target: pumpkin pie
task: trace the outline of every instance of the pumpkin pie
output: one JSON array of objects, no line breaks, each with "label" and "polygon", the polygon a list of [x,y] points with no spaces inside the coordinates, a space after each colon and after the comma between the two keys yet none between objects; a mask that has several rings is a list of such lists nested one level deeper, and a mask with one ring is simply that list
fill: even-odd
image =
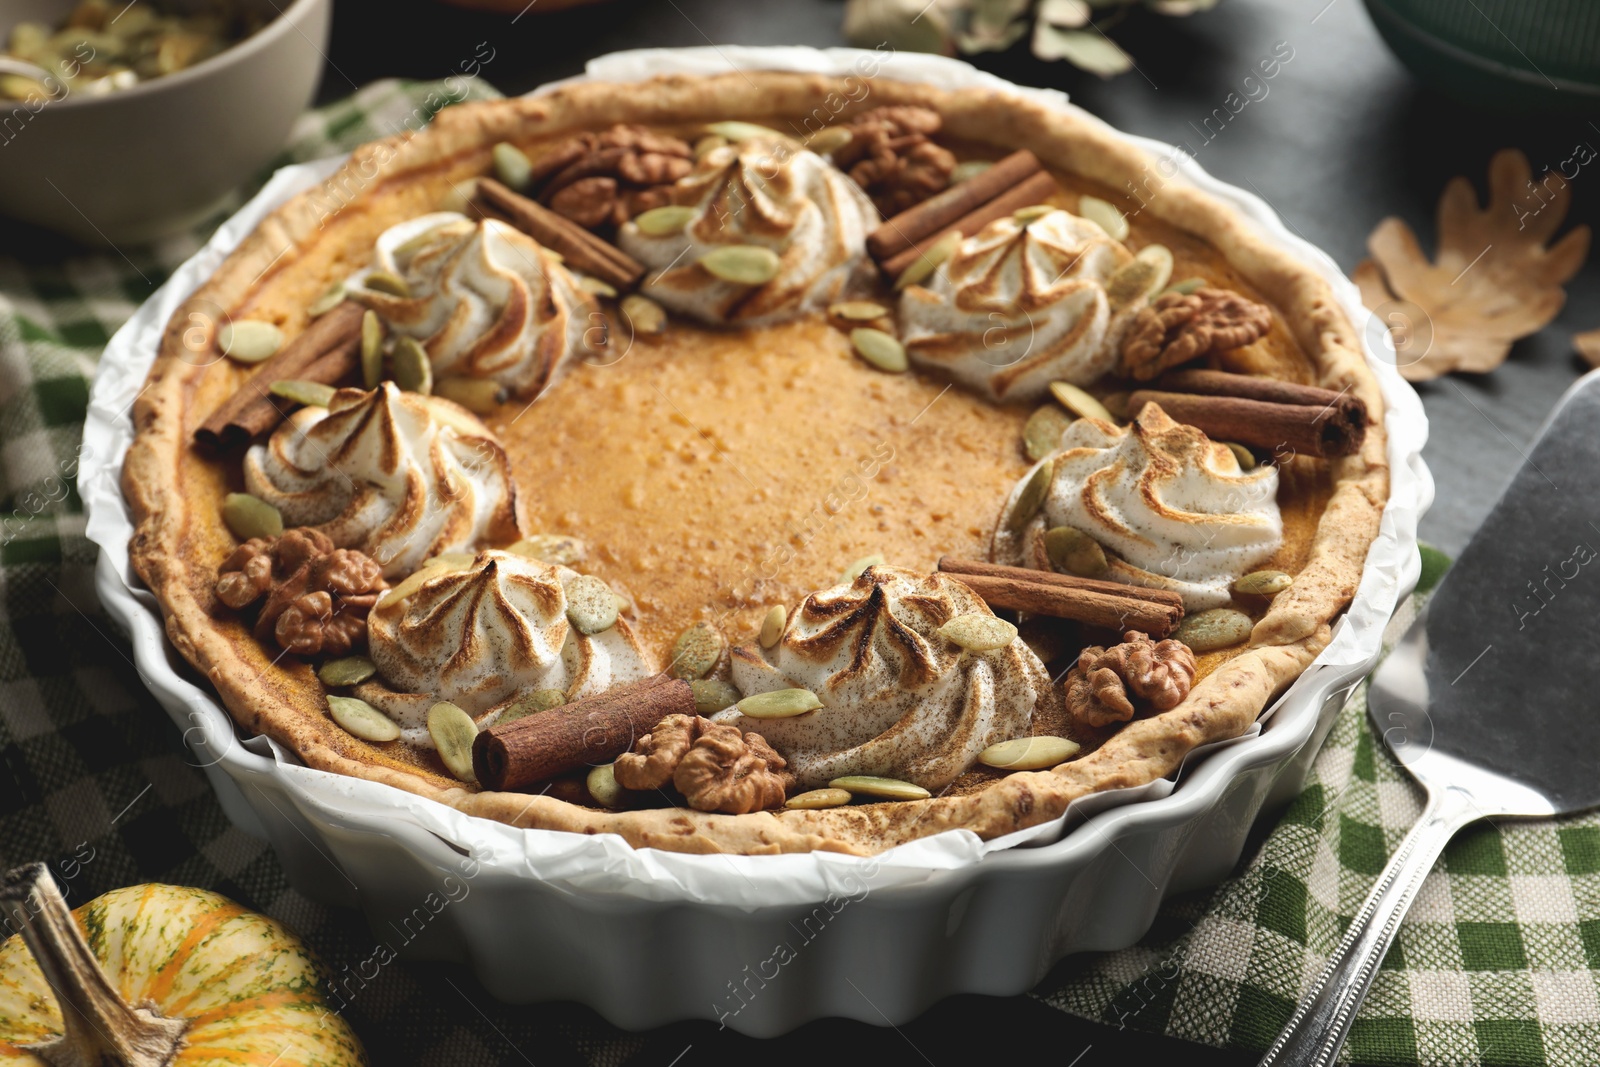
[{"label": "pumpkin pie", "polygon": [[999,92],[786,72],[571,85],[539,97],[451,107],[419,134],[365,145],[334,175],[271,213],[174,317],[140,401],[122,483],[136,519],[133,564],[160,602],[173,645],[209,680],[243,732],[269,734],[313,767],[363,777],[516,826],[619,835],[636,847],[751,854],[819,850],[867,854],[953,828],[992,838],[1058,817],[1075,798],[1172,774],[1196,746],[1239,735],[1316,656],[1355,590],[1388,493],[1382,399],[1355,331],[1322,279],[1225,205],[1181,182],[1151,183],[1158,164],[1091,118]]}]

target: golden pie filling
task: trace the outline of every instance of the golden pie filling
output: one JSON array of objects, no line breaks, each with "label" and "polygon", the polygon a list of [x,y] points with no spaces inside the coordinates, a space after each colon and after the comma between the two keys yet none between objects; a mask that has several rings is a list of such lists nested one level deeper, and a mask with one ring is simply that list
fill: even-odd
[{"label": "golden pie filling", "polygon": [[[1147,203],[1116,193],[1116,177],[1142,159],[1097,127],[1014,100],[993,144],[977,96],[893,84],[879,105],[797,137],[729,118],[718,78],[658,82],[648,125],[627,92],[580,86],[527,106],[465,108],[369,168],[377,174],[327,210],[328,185],[280,208],[178,315],[141,406],[124,482],[139,520],[133,558],[163,603],[175,643],[210,677],[243,727],[272,734],[313,765],[374,778],[518,825],[621,834],[635,845],[691,850],[868,852],[953,827],[993,836],[1058,815],[1073,797],[1170,773],[1196,744],[1238,734],[1323,646],[1332,618],[1349,600],[1386,491],[1378,399],[1349,326],[1318,281],[1244,230],[1225,208],[1183,190]],[[817,79],[760,75],[775,116]],[[185,334],[186,314],[227,325]]]}]

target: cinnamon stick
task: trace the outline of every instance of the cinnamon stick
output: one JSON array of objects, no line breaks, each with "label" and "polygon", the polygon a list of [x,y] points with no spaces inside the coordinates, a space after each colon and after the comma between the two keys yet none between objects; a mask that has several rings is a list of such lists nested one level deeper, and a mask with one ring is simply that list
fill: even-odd
[{"label": "cinnamon stick", "polygon": [[1006,217],[1021,208],[1043,203],[1061,191],[1058,184],[1048,172],[1040,171],[934,234],[921,240],[881,263],[882,271],[891,278],[897,277],[921,255],[925,247],[949,229],[955,229],[965,236],[976,234],[994,220]]},{"label": "cinnamon stick", "polygon": [[477,183],[476,197],[481,204],[506,217],[519,229],[531,236],[542,245],[561,255],[569,267],[606,282],[619,290],[636,287],[646,269],[630,256],[582,227],[531,199],[520,195],[494,179],[482,178]]},{"label": "cinnamon stick", "polygon": [[939,559],[937,569],[941,572],[951,574],[963,580],[968,576],[1007,578],[1070,589],[1088,590],[1109,595],[1148,601],[1155,604],[1172,607],[1182,611],[1183,599],[1180,594],[1167,590],[1153,589],[1116,582],[1082,577],[1061,573],[944,556]]},{"label": "cinnamon stick", "polygon": [[1008,609],[1079,621],[1099,628],[1117,631],[1136,630],[1159,639],[1169,635],[1182,618],[1183,608],[1146,599],[1111,594],[1094,590],[1068,587],[1033,580],[960,573],[954,576],[993,608]]},{"label": "cinnamon stick", "polygon": [[979,174],[944,191],[886,220],[869,234],[866,243],[871,256],[878,261],[886,260],[927,239],[942,233],[958,221],[1041,170],[1042,166],[1033,153],[1024,149],[1007,156]]},{"label": "cinnamon stick", "polygon": [[670,714],[696,715],[693,691],[686,681],[660,675],[480,732],[473,746],[474,769],[481,785],[496,790],[521,788],[584,765],[604,763],[631,749],[635,741]]},{"label": "cinnamon stick", "polygon": [[332,385],[349,375],[359,364],[361,323],[365,308],[353,301],[347,301],[311,321],[304,331],[259,365],[245,383],[211,414],[194,433],[194,442],[204,449],[219,450],[245,444],[280,421],[289,403],[268,393],[272,382],[284,379],[304,379]]},{"label": "cinnamon stick", "polygon": [[1271,402],[1240,397],[1139,390],[1129,396],[1128,411],[1136,414],[1146,403],[1155,402],[1174,420],[1197,427],[1214,440],[1231,441],[1267,450],[1282,458],[1298,453],[1325,459],[1353,454],[1359,450],[1366,431],[1364,406],[1358,415],[1342,405],[1321,406]]},{"label": "cinnamon stick", "polygon": [[1339,391],[1249,375],[1213,370],[1194,369],[1168,372],[1149,385],[1151,389],[1158,391],[1241,397],[1247,399],[1321,407],[1338,406],[1346,410],[1346,416],[1353,424],[1366,425],[1369,417],[1364,402],[1347,390]]}]

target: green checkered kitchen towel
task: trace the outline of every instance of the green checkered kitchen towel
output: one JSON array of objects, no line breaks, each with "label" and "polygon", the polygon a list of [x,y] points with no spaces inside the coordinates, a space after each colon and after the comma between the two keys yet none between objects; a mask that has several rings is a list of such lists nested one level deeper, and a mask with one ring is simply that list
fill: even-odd
[{"label": "green checkered kitchen towel", "polygon": [[[29,860],[48,860],[73,904],[119,885],[155,879],[207,886],[273,915],[303,933],[335,971],[371,956],[374,936],[349,913],[321,906],[293,891],[264,843],[231,828],[167,718],[138,681],[125,640],[98,609],[92,587],[93,548],[83,539],[81,509],[72,483],[90,379],[105,339],[209,233],[210,225],[158,245],[26,264],[0,254],[0,869]],[[1235,877],[1215,890],[1169,901],[1148,938],[1132,950],[1064,960],[1038,993],[1049,1005],[1105,1022],[1248,1051],[1265,1048],[1314,976],[1420,807],[1418,792],[1376,744],[1360,696],[1344,709],[1302,795],[1265,835]],[[1427,884],[1355,1025],[1346,1056],[1370,1064],[1600,1065],[1600,818],[1483,827],[1461,836]],[[379,1063],[505,1064],[530,1062],[667,1063],[685,1051],[673,1030],[627,1035],[573,1005],[511,1007],[495,1003],[461,967],[389,967],[351,1003],[347,1014]],[[384,82],[303,119],[282,162],[310,159],[413,126],[461,95],[442,86]],[[473,82],[468,96],[494,95]]]}]

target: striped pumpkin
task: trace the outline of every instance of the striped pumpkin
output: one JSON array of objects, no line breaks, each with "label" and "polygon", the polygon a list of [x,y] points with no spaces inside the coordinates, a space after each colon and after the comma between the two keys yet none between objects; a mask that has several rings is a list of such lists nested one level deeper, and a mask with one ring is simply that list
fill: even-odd
[{"label": "striped pumpkin", "polygon": [[[280,924],[213,893],[194,888],[151,884],[113,890],[70,913],[44,867],[36,864],[7,874],[0,900],[8,931],[24,931],[0,944],[0,1065],[120,1064],[126,1067],[161,1064],[341,1067],[366,1063],[361,1045],[345,1021],[325,1006],[315,962],[299,939]],[[64,1027],[58,995],[78,1006]],[[91,1025],[69,1021],[81,1012],[88,1016]]]}]

